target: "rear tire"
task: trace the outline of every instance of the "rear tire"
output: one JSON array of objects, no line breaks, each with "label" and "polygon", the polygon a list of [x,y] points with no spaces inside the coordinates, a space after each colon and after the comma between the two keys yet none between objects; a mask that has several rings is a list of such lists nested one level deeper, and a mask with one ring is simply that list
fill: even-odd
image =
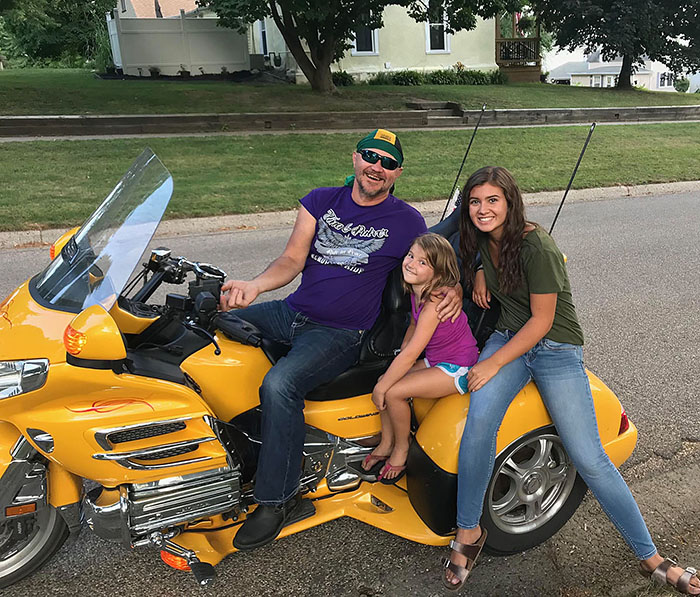
[{"label": "rear tire", "polygon": [[553,427],[548,427],[533,431],[515,441],[497,458],[485,498],[482,525],[489,531],[484,550],[494,555],[509,555],[527,550],[540,544],[555,534],[570,518],[578,507],[587,491],[587,486],[578,474]]},{"label": "rear tire", "polygon": [[[13,584],[39,569],[52,557],[65,541],[69,533],[68,528],[62,517],[54,507],[46,506],[34,514],[10,519],[0,523],[0,588],[4,588]],[[27,533],[27,538],[18,536],[18,525],[32,526]]]}]

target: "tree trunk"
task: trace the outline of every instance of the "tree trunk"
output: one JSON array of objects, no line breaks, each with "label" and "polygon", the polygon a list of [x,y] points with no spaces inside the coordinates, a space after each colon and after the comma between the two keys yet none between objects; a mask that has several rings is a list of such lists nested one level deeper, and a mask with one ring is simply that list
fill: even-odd
[{"label": "tree trunk", "polygon": [[623,55],[623,60],[617,83],[616,88],[621,89],[631,89],[632,87],[631,79],[632,73],[632,56],[628,54]]},{"label": "tree trunk", "polygon": [[336,89],[333,83],[330,68],[330,60],[319,60],[315,62],[310,59],[304,48],[293,20],[291,16],[283,10],[281,16],[278,11],[274,0],[270,5],[273,18],[295,60],[308,80],[313,90],[323,93],[334,93]]}]

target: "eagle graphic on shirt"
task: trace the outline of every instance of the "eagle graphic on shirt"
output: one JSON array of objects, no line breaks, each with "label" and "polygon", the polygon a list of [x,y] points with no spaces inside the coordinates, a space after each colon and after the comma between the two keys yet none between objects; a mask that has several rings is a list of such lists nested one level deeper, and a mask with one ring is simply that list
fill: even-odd
[{"label": "eagle graphic on shirt", "polygon": [[[384,229],[377,230],[363,226],[343,225],[331,209],[319,220],[318,229],[314,249],[318,252],[310,254],[311,258],[323,264],[340,266],[350,271],[358,274],[364,271],[363,265],[367,264],[371,254],[382,248],[388,236],[388,230]],[[340,232],[346,230],[350,233]]]}]

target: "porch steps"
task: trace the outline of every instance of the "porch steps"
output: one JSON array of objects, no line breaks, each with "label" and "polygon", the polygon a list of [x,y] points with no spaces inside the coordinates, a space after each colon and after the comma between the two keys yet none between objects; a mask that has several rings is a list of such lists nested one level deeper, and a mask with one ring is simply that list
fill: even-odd
[{"label": "porch steps", "polygon": [[454,102],[424,101],[407,102],[407,107],[418,110],[426,110],[427,126],[432,127],[449,127],[460,126],[465,123],[463,112],[460,105]]}]

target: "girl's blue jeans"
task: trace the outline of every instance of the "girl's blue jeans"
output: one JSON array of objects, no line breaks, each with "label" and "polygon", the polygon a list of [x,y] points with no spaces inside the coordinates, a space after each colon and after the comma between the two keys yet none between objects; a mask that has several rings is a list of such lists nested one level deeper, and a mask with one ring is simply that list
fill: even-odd
[{"label": "girl's blue jeans", "polygon": [[[494,467],[497,432],[511,402],[522,388],[532,379],[536,384],[564,446],[578,472],[638,559],[646,559],[656,554],[656,549],[632,494],[618,471],[604,451],[600,440],[590,387],[583,363],[581,346],[554,342],[545,338],[522,356],[501,368],[497,374],[479,390],[471,393],[470,406],[459,452],[457,526],[463,529],[475,528],[479,524],[486,490]],[[490,357],[512,337],[514,332],[496,332],[490,336],[480,356],[480,361]]]}]

